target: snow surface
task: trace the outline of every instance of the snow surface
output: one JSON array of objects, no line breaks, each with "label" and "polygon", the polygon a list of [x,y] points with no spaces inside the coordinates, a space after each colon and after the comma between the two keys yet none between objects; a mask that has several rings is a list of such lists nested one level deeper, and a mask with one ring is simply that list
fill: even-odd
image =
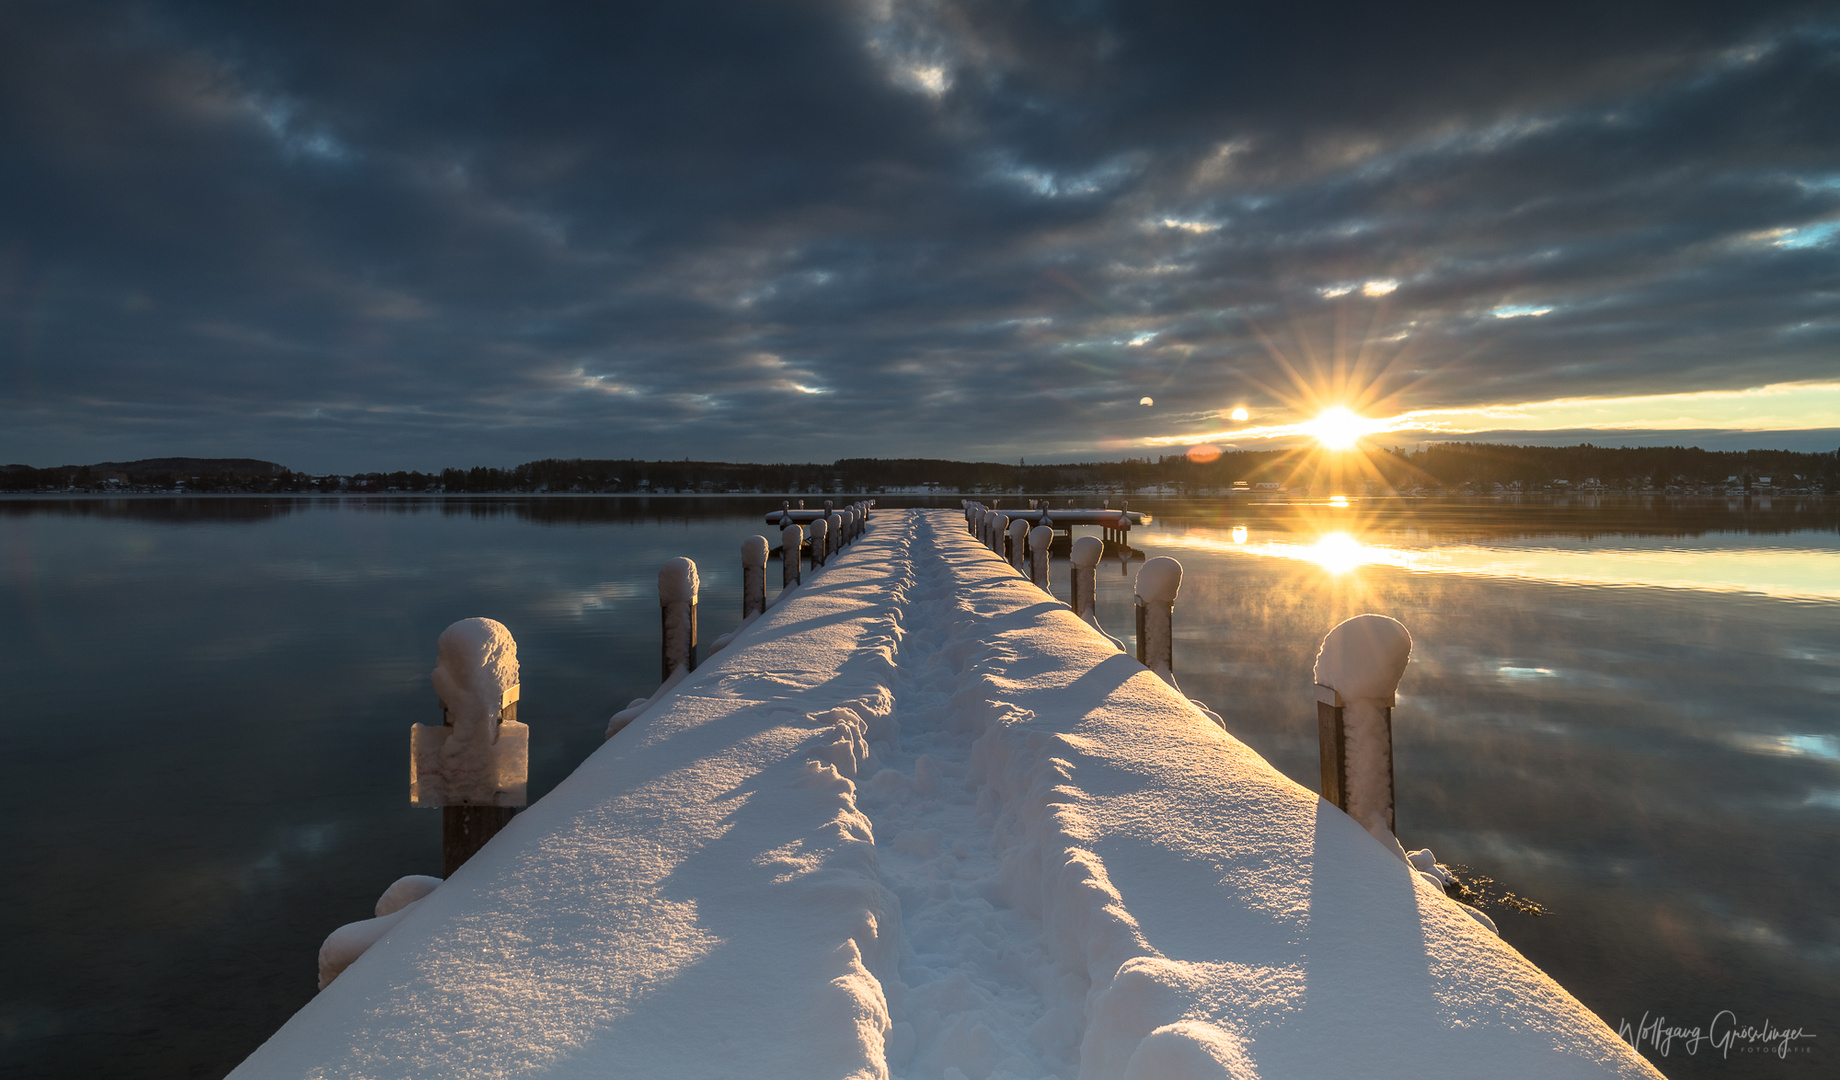
[{"label": "snow surface", "polygon": [[1342,813],[1276,771],[938,512],[888,513],[877,531],[782,601],[601,749],[393,926],[232,1075],[239,1077],[809,1077],[1010,1078],[1418,1077],[1443,1070],[1503,1077],[1658,1076],[1603,1023]]}]

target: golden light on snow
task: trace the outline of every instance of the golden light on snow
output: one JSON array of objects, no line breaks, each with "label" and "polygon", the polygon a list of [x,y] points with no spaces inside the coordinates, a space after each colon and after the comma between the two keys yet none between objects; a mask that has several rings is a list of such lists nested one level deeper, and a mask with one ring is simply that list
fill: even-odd
[{"label": "golden light on snow", "polygon": [[1237,407],[1230,411],[1229,418],[1235,422],[1246,422],[1249,418],[1249,411],[1243,407]]}]

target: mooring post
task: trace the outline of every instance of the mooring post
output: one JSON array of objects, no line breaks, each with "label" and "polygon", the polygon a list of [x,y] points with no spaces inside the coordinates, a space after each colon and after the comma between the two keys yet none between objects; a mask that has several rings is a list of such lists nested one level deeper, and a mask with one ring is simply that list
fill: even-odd
[{"label": "mooring post", "polygon": [[698,578],[697,569],[693,561],[683,556],[666,560],[659,570],[658,581],[662,628],[661,677],[667,680],[680,668],[687,672],[694,670],[696,663],[698,618],[697,614]]},{"label": "mooring post", "polygon": [[1324,638],[1314,668],[1317,697],[1322,797],[1341,809],[1389,847],[1395,842],[1394,782],[1390,718],[1398,685],[1410,659],[1412,640],[1406,628],[1396,620],[1376,614],[1361,614],[1339,624]]},{"label": "mooring post", "polygon": [[1181,583],[1182,569],[1178,560],[1165,556],[1158,556],[1145,562],[1136,577],[1135,594],[1138,660],[1172,686],[1176,685],[1173,673],[1173,606]]},{"label": "mooring post", "polygon": [[1007,561],[1007,535],[1010,521],[1008,515],[998,512],[994,512],[991,521],[991,533],[989,543],[992,551]]},{"label": "mooring post", "polygon": [[781,530],[782,544],[782,590],[790,589],[800,584],[804,536],[802,528],[795,524],[788,524]]},{"label": "mooring post", "polygon": [[829,540],[829,554],[835,554],[840,552],[844,539],[844,522],[841,514],[834,511],[828,515],[830,529]]},{"label": "mooring post", "polygon": [[1070,557],[1070,607],[1077,616],[1090,622],[1096,622],[1096,568],[1102,557],[1104,546],[1102,539],[1090,536],[1082,536],[1072,542]]},{"label": "mooring post", "polygon": [[1027,539],[1030,528],[1029,522],[1022,518],[1016,518],[1009,524],[1007,554],[1012,567],[1021,571],[1026,553]]},{"label": "mooring post", "polygon": [[754,535],[744,539],[741,545],[743,580],[742,618],[746,618],[765,611],[765,572],[769,554],[769,542],[765,536]]},{"label": "mooring post", "polygon": [[808,535],[811,567],[814,571],[824,565],[826,556],[828,524],[824,518],[817,518],[810,523]]},{"label": "mooring post", "polygon": [[1053,539],[1053,530],[1051,525],[1041,524],[1029,530],[1028,539],[1031,581],[1045,592],[1051,592],[1051,582],[1049,574],[1051,562],[1050,549]]},{"label": "mooring post", "polygon": [[520,689],[515,640],[503,625],[491,619],[469,618],[450,625],[437,640],[438,663],[430,676],[444,712],[441,726],[414,724],[411,733],[411,806],[443,808],[443,876],[450,876],[503,827],[526,802],[529,728],[516,720]]}]

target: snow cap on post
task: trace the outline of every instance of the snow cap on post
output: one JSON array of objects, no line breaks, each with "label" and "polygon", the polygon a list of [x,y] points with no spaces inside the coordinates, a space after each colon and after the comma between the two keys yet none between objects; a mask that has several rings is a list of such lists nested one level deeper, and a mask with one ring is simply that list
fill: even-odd
[{"label": "snow cap on post", "polygon": [[1397,688],[1410,659],[1412,639],[1406,628],[1395,619],[1377,614],[1362,614],[1344,621],[1331,630],[1324,639],[1314,666],[1314,683],[1334,690],[1343,701],[1371,703],[1391,708]]},{"label": "snow cap on post", "polygon": [[1046,592],[1050,589],[1049,573],[1051,561],[1050,550],[1053,539],[1053,528],[1043,525],[1038,525],[1029,531],[1028,544],[1030,554],[1031,580]]},{"label": "snow cap on post", "polygon": [[447,716],[445,725],[411,725],[410,801],[413,806],[524,806],[527,775],[528,727],[512,719],[502,719],[520,697],[519,674],[515,642],[508,630],[494,619],[472,618],[452,623],[437,639],[438,661],[430,676]]},{"label": "snow cap on post", "polygon": [[454,730],[447,741],[450,753],[457,749],[454,745],[491,744],[497,740],[497,722],[503,708],[519,699],[519,669],[514,638],[502,624],[489,618],[469,618],[455,622],[443,631],[437,642],[438,662],[430,676]]},{"label": "snow cap on post", "polygon": [[768,560],[769,552],[769,542],[765,536],[753,535],[745,538],[741,544],[742,559],[744,568],[764,568]]},{"label": "snow cap on post", "polygon": [[1135,585],[1136,594],[1147,604],[1163,606],[1173,604],[1177,597],[1182,577],[1182,567],[1178,561],[1165,555],[1148,559],[1139,570]]},{"label": "snow cap on post", "polygon": [[1095,569],[1103,556],[1104,542],[1100,538],[1092,536],[1083,536],[1073,541],[1070,558],[1073,565],[1082,569]]},{"label": "snow cap on post", "polygon": [[828,542],[827,538],[828,528],[827,520],[821,517],[811,521],[807,535],[813,567],[822,566],[826,560]]},{"label": "snow cap on post", "polygon": [[683,603],[696,604],[699,585],[697,568],[694,562],[686,557],[676,557],[667,560],[661,565],[658,576],[658,586],[661,605]]},{"label": "snow cap on post", "polygon": [[1030,523],[1025,519],[1019,517],[1011,521],[1008,530],[1009,541],[1008,550],[1010,562],[1017,569],[1021,568],[1026,552],[1027,539],[1030,529]]}]

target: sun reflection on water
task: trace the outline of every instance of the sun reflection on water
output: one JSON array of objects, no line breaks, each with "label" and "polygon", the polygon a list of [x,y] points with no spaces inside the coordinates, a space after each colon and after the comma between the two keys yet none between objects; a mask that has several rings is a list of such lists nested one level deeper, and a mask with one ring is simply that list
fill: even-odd
[{"label": "sun reflection on water", "polygon": [[1731,550],[1668,547],[1589,547],[1569,548],[1512,545],[1496,546],[1462,542],[1403,547],[1370,542],[1345,529],[1321,531],[1310,541],[1284,531],[1257,538],[1246,526],[1233,526],[1230,531],[1207,529],[1146,533],[1141,540],[1147,546],[1215,551],[1307,562],[1337,577],[1370,565],[1420,572],[1533,580],[1564,584],[1621,587],[1650,587],[1748,593],[1797,600],[1840,601],[1840,552],[1824,548]]}]

